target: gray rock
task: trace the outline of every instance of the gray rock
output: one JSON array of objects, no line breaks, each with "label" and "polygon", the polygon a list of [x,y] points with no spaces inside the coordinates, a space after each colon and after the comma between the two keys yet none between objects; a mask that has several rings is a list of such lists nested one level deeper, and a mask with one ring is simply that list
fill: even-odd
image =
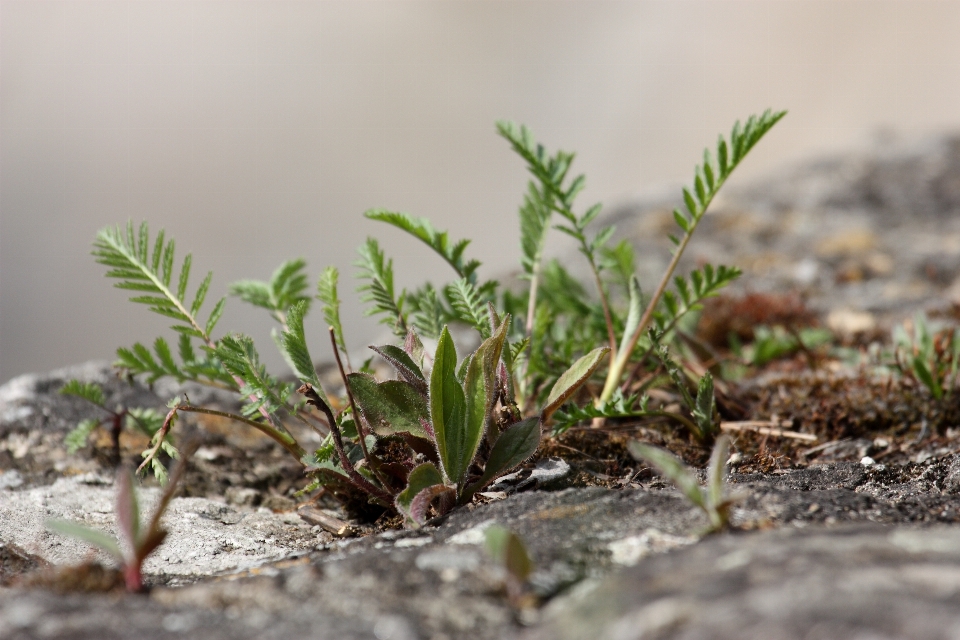
[{"label": "gray rock", "polygon": [[874,526],[811,531],[788,529],[744,535],[714,537],[666,555],[655,556],[603,580],[586,585],[551,602],[544,613],[545,627],[523,637],[531,640],[619,640],[700,638],[748,640],[822,638],[908,638],[919,640],[955,638],[960,631],[960,530],[943,527],[925,530],[891,530]]}]

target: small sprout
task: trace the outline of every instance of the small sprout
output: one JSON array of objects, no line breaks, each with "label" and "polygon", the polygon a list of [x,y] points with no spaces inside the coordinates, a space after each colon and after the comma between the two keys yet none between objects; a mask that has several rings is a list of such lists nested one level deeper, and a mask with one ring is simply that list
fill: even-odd
[{"label": "small sprout", "polygon": [[636,441],[631,441],[628,446],[629,451],[633,457],[649,464],[674,484],[689,501],[704,511],[710,523],[703,534],[715,533],[730,528],[730,510],[737,501],[736,497],[724,498],[725,470],[730,444],[729,436],[724,435],[717,438],[711,456],[707,472],[707,482],[705,487],[701,487],[694,472],[685,465],[680,459],[663,449]]},{"label": "small sprout", "polygon": [[105,551],[119,562],[127,590],[133,594],[144,591],[142,566],[147,557],[162,544],[168,533],[161,525],[161,519],[173,496],[185,469],[185,461],[181,461],[175,469],[147,526],[142,526],[138,499],[134,487],[134,477],[129,468],[120,469],[117,479],[118,489],[116,507],[117,522],[124,545],[104,533],[69,521],[57,520],[47,521],[46,526],[53,531],[82,540]]},{"label": "small sprout", "polygon": [[957,382],[958,368],[960,361],[960,330],[951,327],[935,332],[924,314],[918,314],[913,322],[914,333],[912,337],[902,325],[893,331],[896,365],[900,371],[912,376],[926,387],[935,400],[941,400],[950,396]]},{"label": "small sprout", "polygon": [[527,608],[535,604],[534,596],[530,593],[528,580],[533,570],[533,563],[522,539],[514,532],[504,527],[497,525],[492,525],[486,529],[485,536],[486,545],[488,552],[497,564],[505,570],[505,585],[510,602],[517,609]]}]

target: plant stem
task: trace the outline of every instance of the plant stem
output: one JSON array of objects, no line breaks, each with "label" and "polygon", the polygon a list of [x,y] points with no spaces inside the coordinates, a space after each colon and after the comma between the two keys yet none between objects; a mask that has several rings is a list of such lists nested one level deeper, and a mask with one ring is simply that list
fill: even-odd
[{"label": "plant stem", "polygon": [[334,417],[333,412],[311,385],[303,384],[297,391],[308,398],[308,402],[323,412],[328,421],[335,448],[341,461],[341,465],[347,473],[349,478],[355,486],[371,495],[379,502],[385,506],[393,508],[392,495],[372,484],[358,472],[346,454],[343,444],[342,435]]},{"label": "plant stem", "polygon": [[335,333],[335,329],[331,326],[329,329],[329,333],[336,362],[344,384],[347,395],[355,421],[357,427],[359,444],[365,460],[368,466],[380,482],[385,487],[390,487],[389,483],[385,479],[379,469],[379,466],[369,453],[365,440],[362,417],[356,406],[354,398],[350,389],[348,379],[341,360],[337,346]]},{"label": "plant stem", "polygon": [[157,434],[157,443],[147,453],[143,462],[137,469],[138,474],[152,461],[159,452],[163,440],[169,431],[178,412],[183,411],[218,416],[244,423],[257,429],[281,445],[300,462],[306,452],[288,432],[276,429],[271,425],[255,421],[239,415],[192,405],[187,402],[178,404],[169,411],[160,430]]},{"label": "plant stem", "polygon": [[697,221],[694,222],[689,231],[684,235],[673,256],[658,286],[650,300],[638,324],[625,349],[617,355],[610,368],[602,391],[597,403],[599,405],[609,400],[618,385],[627,363],[638,341],[652,319],[658,303],[669,284],[681,257],[695,230]]}]

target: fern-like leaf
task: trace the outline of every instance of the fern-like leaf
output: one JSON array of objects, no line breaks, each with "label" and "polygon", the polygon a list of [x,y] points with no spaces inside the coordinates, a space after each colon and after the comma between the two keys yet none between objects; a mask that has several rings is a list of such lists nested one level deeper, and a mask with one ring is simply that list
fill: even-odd
[{"label": "fern-like leaf", "polygon": [[522,205],[519,211],[522,256],[521,263],[526,277],[532,278],[539,269],[550,219],[553,212],[550,196],[538,189],[535,183],[530,182]]},{"label": "fern-like leaf", "polygon": [[102,387],[99,384],[91,382],[83,382],[75,379],[71,379],[65,383],[58,393],[65,395],[69,395],[81,398],[99,407],[104,408],[105,402],[105,398]]},{"label": "fern-like leaf", "polygon": [[271,415],[286,407],[286,403],[293,390],[291,385],[281,383],[275,378],[267,374],[265,366],[260,363],[258,353],[250,337],[240,334],[229,334],[220,340],[215,349],[215,354],[229,373],[241,379],[245,383],[240,393],[248,399],[242,410],[242,414],[249,417],[259,412],[262,408]]},{"label": "fern-like leaf", "polygon": [[361,259],[355,263],[360,269],[358,278],[367,282],[357,288],[361,301],[370,303],[370,307],[365,311],[365,315],[382,315],[381,323],[390,325],[398,337],[404,337],[407,332],[407,323],[402,309],[403,295],[396,296],[394,290],[393,259],[386,259],[376,239],[368,238],[358,251]]},{"label": "fern-like leaf", "polygon": [[322,272],[317,285],[317,297],[321,302],[324,319],[328,326],[333,327],[335,340],[338,348],[343,354],[347,353],[340,316],[340,309],[341,301],[338,296],[338,284],[339,272],[335,267],[329,266]]},{"label": "fern-like leaf", "polygon": [[276,320],[284,325],[287,312],[294,304],[305,303],[309,306],[310,298],[304,293],[308,287],[308,279],[305,273],[306,263],[302,258],[283,262],[274,272],[269,282],[253,280],[242,280],[231,284],[229,289],[230,293],[255,306],[269,310]]},{"label": "fern-like leaf", "polygon": [[[188,303],[186,298],[190,270],[192,262],[190,254],[186,256],[181,265],[175,292],[170,286],[175,272],[174,267],[175,242],[171,239],[167,241],[162,230],[157,236],[151,254],[148,227],[146,223],[140,224],[139,233],[135,233],[132,220],[124,230],[119,227],[107,227],[98,233],[95,241],[93,254],[97,262],[110,268],[106,276],[120,280],[114,285],[119,288],[140,292],[145,295],[131,297],[132,301],[147,305],[154,312],[173,319],[178,323],[174,328],[182,333],[208,341],[216,321],[213,314],[206,325],[201,324],[197,316],[209,287],[209,274],[195,293],[193,301]],[[222,312],[222,300],[217,306]]]},{"label": "fern-like leaf", "polygon": [[445,287],[445,294],[458,319],[469,324],[478,330],[484,340],[490,336],[490,323],[487,305],[479,291],[467,279],[460,279]]},{"label": "fern-like leaf", "polygon": [[689,312],[701,309],[704,299],[718,295],[721,290],[739,277],[743,272],[738,268],[721,265],[716,267],[706,263],[701,269],[692,271],[688,279],[680,276],[674,277],[674,291],[663,292],[662,307],[653,315],[659,332],[665,333],[671,330]]},{"label": "fern-like leaf", "polygon": [[281,334],[280,342],[287,358],[294,368],[294,372],[300,380],[313,386],[315,390],[322,388],[306,343],[303,322],[303,318],[307,305],[302,301],[290,308],[288,315],[288,329]]},{"label": "fern-like leaf", "polygon": [[476,283],[476,271],[481,263],[476,260],[465,261],[463,256],[464,252],[470,241],[465,239],[451,244],[447,231],[437,231],[426,218],[415,218],[405,213],[376,209],[368,211],[364,214],[367,218],[384,222],[403,230],[424,242],[444,259],[456,272],[459,277],[466,279],[472,283]]},{"label": "fern-like leaf", "polygon": [[84,419],[73,429],[68,433],[64,440],[65,447],[69,454],[73,454],[86,445],[86,443],[90,435],[102,422],[96,419]]},{"label": "fern-like leaf", "polygon": [[446,308],[432,284],[429,283],[409,296],[412,324],[420,334],[428,338],[437,339],[442,331],[443,326],[454,320],[453,316]]},{"label": "fern-like leaf", "polygon": [[647,410],[648,397],[644,396],[642,398],[635,395],[624,397],[620,389],[617,389],[611,399],[597,406],[591,403],[581,406],[569,405],[566,410],[558,410],[553,415],[553,432],[554,436],[560,435],[572,426],[599,418],[613,419],[644,416]]}]

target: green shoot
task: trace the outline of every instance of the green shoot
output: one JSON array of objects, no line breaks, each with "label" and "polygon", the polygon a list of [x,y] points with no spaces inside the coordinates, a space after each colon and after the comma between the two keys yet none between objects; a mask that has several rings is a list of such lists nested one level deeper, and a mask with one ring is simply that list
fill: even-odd
[{"label": "green shoot", "polygon": [[[696,167],[693,190],[685,188],[683,193],[686,210],[674,209],[674,217],[683,234],[679,239],[671,237],[676,247],[671,261],[659,284],[651,296],[644,313],[634,330],[614,359],[598,401],[603,403],[609,399],[620,382],[634,349],[656,314],[660,301],[664,296],[678,264],[693,234],[714,198],[733,171],[756,144],[776,123],[786,115],[786,111],[774,112],[767,110],[759,117],[751,116],[742,127],[739,122],[735,123],[730,135],[729,143],[721,136],[718,141],[715,160],[709,150],[705,151],[703,165]],[[708,285],[709,280],[704,273],[701,288],[706,290],[708,295],[716,291],[718,287]],[[730,281],[739,274],[725,273],[726,278],[720,278],[719,270],[715,275],[722,280]],[[687,288],[678,281],[678,289],[682,297]],[[691,277],[697,290],[697,281]]]},{"label": "green shoot", "polygon": [[729,437],[724,435],[716,439],[707,471],[707,487],[700,487],[694,472],[686,467],[681,460],[663,449],[635,441],[631,441],[628,446],[630,453],[638,460],[648,463],[677,487],[683,496],[705,513],[709,523],[703,533],[708,534],[722,531],[730,527],[730,512],[737,499],[724,496],[725,469],[730,447]]}]

